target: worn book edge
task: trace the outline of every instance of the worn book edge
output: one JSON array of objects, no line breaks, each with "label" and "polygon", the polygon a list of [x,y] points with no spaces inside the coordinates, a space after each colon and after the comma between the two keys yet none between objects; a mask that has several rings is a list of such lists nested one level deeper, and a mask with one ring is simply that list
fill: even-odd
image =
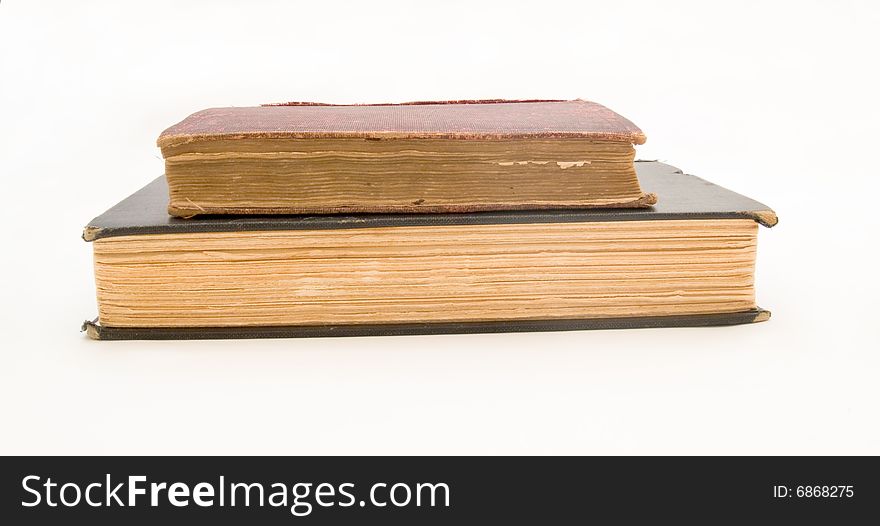
[{"label": "worn book edge", "polygon": [[742,312],[710,314],[642,317],[523,320],[508,320],[477,322],[453,322],[323,325],[248,327],[180,327],[160,328],[112,327],[102,326],[98,319],[83,322],[81,329],[90,338],[97,340],[191,340],[326,337],[383,336],[449,334],[499,333],[651,328],[677,328],[742,325],[767,321],[772,314],[766,310],[757,308]]},{"label": "worn book edge", "polygon": [[191,119],[198,119],[208,113],[229,108],[209,108],[191,114],[182,121],[164,130],[155,142],[159,148],[218,138],[233,139],[312,139],[317,138],[340,139],[344,138],[367,139],[449,139],[472,140],[525,139],[557,139],[572,138],[628,142],[635,145],[645,144],[646,138],[644,132],[628,119],[601,104],[579,98],[570,100],[546,99],[531,99],[509,100],[504,99],[425,101],[369,104],[339,104],[312,102],[287,102],[261,105],[253,108],[290,107],[373,107],[391,106],[396,107],[438,105],[538,104],[543,103],[580,103],[590,105],[613,115],[624,129],[612,131],[542,131],[520,132],[412,131],[363,130],[357,131],[310,131],[252,130],[197,132],[180,132],[179,127]]},{"label": "worn book edge", "polygon": [[217,207],[205,207],[197,205],[190,207],[168,204],[168,211],[170,215],[187,219],[201,215],[291,215],[306,214],[313,215],[382,213],[387,214],[407,214],[430,213],[436,214],[505,211],[595,209],[640,208],[657,204],[657,196],[653,193],[644,193],[637,199],[615,203],[586,205],[580,204],[567,205],[563,204],[542,205],[528,204],[471,204],[461,205],[447,204],[434,206],[426,205],[341,206],[322,208],[311,207],[307,208],[289,207],[267,207],[255,208],[227,206]]}]

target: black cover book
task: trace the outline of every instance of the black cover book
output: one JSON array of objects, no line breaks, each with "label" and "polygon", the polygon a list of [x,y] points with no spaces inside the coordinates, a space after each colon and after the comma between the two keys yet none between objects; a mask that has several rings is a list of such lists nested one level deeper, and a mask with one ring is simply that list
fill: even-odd
[{"label": "black cover book", "polygon": [[[662,163],[651,161],[637,161],[636,166],[643,189],[658,194],[659,202],[651,208],[489,212],[438,214],[378,214],[299,216],[203,216],[189,220],[167,215],[168,190],[164,177],[160,177],[93,220],[84,229],[83,238],[88,241],[117,236],[198,232],[219,232],[372,228],[376,227],[497,224],[724,219],[751,219],[770,228],[778,222],[775,213],[763,204]],[[766,320],[770,313],[761,309],[752,309],[745,312],[672,316],[459,322],[246,327],[158,327],[146,328],[102,326],[98,320],[84,322],[83,327],[92,338],[109,340],[130,339],[196,339],[420,334],[666,327],[681,327],[740,324]]]}]

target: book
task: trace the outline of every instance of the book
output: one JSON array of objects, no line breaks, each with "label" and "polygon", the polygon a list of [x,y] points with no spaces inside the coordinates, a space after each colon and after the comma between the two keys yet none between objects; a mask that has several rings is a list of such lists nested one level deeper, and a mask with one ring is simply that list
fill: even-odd
[{"label": "book", "polygon": [[769,207],[660,162],[636,162],[639,177],[648,191],[662,191],[663,199],[653,208],[481,212],[442,214],[377,214],[176,218],[166,215],[167,187],[161,177],[90,222],[82,236],[93,245],[99,317],[83,325],[90,336],[101,339],[233,338],[479,332],[678,326],[726,325],[764,321],[770,314],[755,304],[754,273],[758,225],[773,226],[778,219]]},{"label": "book", "polygon": [[598,207],[643,207],[655,203],[656,196],[642,191],[634,168],[635,145],[644,143],[646,137],[632,122],[596,103],[585,101],[513,101],[493,100],[364,105],[336,105],[305,103],[209,109],[197,112],[162,132],[157,142],[163,154],[170,198],[168,213],[181,217],[214,214],[429,213]]}]

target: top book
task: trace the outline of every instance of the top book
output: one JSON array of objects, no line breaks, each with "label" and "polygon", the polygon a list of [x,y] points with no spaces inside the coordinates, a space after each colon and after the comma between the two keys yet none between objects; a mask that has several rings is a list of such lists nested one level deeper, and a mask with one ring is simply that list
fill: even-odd
[{"label": "top book", "polygon": [[633,123],[600,104],[581,100],[482,100],[363,105],[336,105],[298,102],[252,107],[213,108],[198,112],[162,132],[157,142],[165,160],[170,197],[169,213],[186,218],[201,214],[435,213],[506,210],[649,206],[657,201],[654,195],[642,192],[633,164],[636,144],[644,144],[645,136]]}]

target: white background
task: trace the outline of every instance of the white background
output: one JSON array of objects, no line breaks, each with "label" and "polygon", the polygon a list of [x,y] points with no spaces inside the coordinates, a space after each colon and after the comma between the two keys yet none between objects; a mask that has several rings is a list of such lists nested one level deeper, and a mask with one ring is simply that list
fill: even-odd
[{"label": "white background", "polygon": [[[528,5],[438,2],[432,4],[361,2],[45,2],[0,2],[0,165],[3,233],[0,367],[0,453],[13,454],[454,454],[832,454],[880,454],[878,308],[878,72],[880,14],[877,2],[686,2],[539,2]],[[78,332],[79,324],[96,313],[90,246],[78,237],[87,221],[163,172],[155,140],[161,130],[200,108],[295,100],[345,103],[474,98],[579,98],[599,101],[635,121],[649,136],[638,157],[663,160],[769,204],[782,218],[776,229],[761,229],[757,271],[758,304],[774,312],[769,323],[741,327],[520,334],[189,342],[94,342]]]}]

